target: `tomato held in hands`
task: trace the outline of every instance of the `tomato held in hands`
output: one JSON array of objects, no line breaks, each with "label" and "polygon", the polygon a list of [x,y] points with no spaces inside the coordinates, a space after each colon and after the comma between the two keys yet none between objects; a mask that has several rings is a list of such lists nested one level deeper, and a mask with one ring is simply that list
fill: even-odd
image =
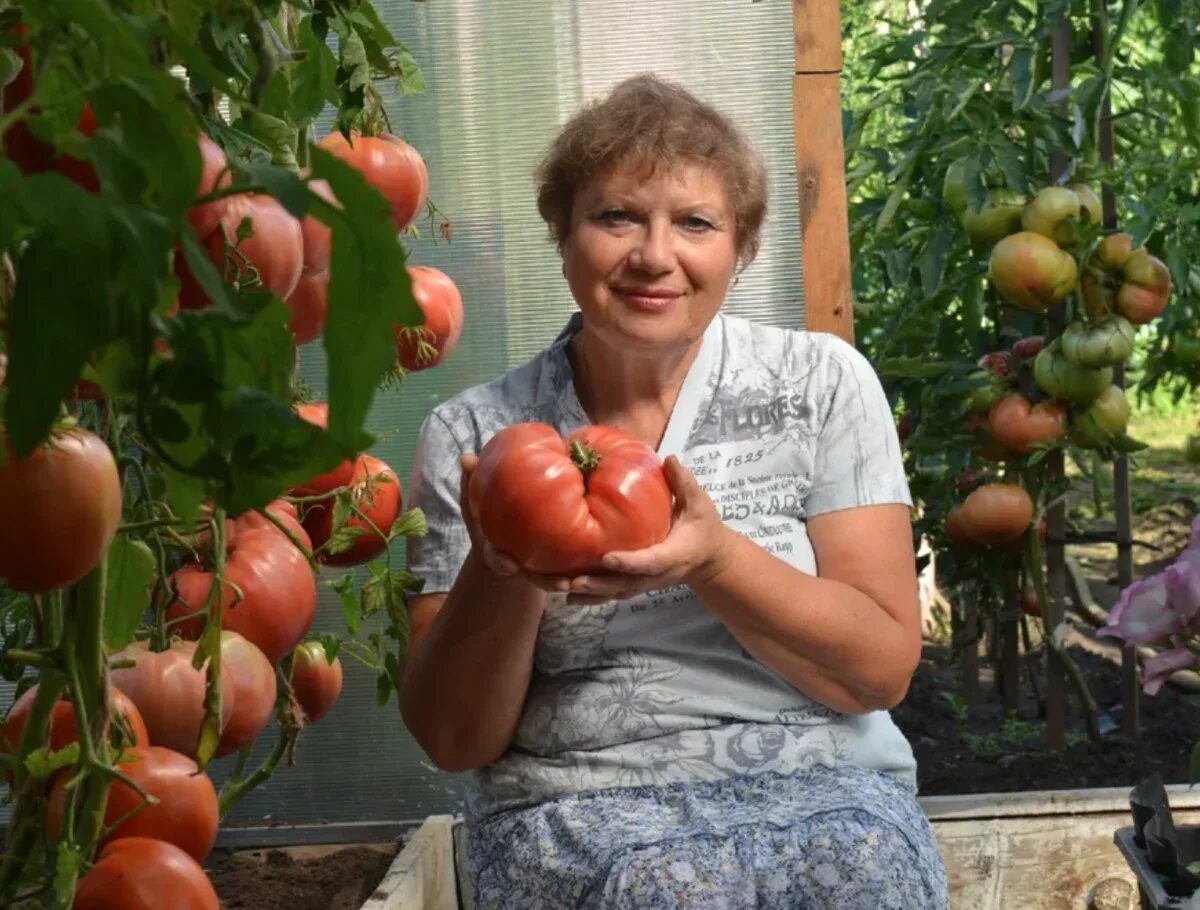
[{"label": "tomato held in hands", "polygon": [[412,282],[413,294],[424,315],[424,324],[415,327],[397,326],[396,331],[396,344],[398,361],[405,370],[412,372],[430,368],[442,362],[454,351],[461,337],[464,321],[463,305],[461,295],[455,283],[443,272],[430,266],[414,266],[407,268]]},{"label": "tomato held in hands", "polygon": [[221,910],[215,890],[198,862],[173,844],[145,837],[130,837],[111,842],[101,850],[96,863],[79,882],[72,910],[202,910]]},{"label": "tomato held in hands", "polygon": [[484,535],[495,548],[532,572],[569,577],[601,569],[601,558],[609,552],[642,549],[662,541],[671,529],[673,497],[659,457],[644,441],[613,427],[586,426],[564,439],[549,425],[524,422],[499,431],[483,448],[469,482],[469,503]]},{"label": "tomato held in hands", "polygon": [[0,581],[10,589],[31,594],[44,593],[73,584],[95,568],[106,553],[121,518],[122,496],[116,464],[110,449],[99,437],[85,430],[77,429],[55,434],[48,442],[20,461],[11,459],[0,436],[0,501],[5,519],[0,522]]},{"label": "tomato held in hands", "polygon": [[297,648],[293,656],[291,684],[296,700],[303,712],[307,722],[314,723],[327,714],[338,700],[343,684],[343,670],[340,658],[335,657],[331,663],[328,659],[324,646],[319,642],[306,642]]},{"label": "tomato held in hands", "polygon": [[391,205],[393,223],[398,231],[403,231],[415,220],[425,206],[429,181],[428,171],[420,154],[410,145],[397,137],[386,133],[378,136],[364,136],[356,132],[352,133],[349,141],[342,133],[335,131],[320,140],[318,146],[359,170],[366,181],[383,195]]},{"label": "tomato held in hands", "polygon": [[[134,667],[115,667],[111,675],[112,685],[129,697],[141,714],[152,745],[166,747],[186,755],[195,754],[203,719],[206,678],[205,670],[191,666],[196,647],[194,642],[174,641],[166,651],[150,652],[148,642],[135,642],[113,657],[114,661],[134,660]],[[227,725],[234,709],[235,692],[231,680],[223,673],[222,684],[222,729]]]},{"label": "tomato held in hands", "polygon": [[343,527],[363,531],[349,547],[336,553],[321,550],[333,535],[335,498],[310,505],[304,515],[304,526],[310,537],[318,560],[323,564],[337,566],[361,565],[382,554],[388,547],[387,537],[400,513],[402,505],[402,489],[397,475],[384,461],[365,453],[356,459],[350,482],[352,503],[361,514],[351,514]]},{"label": "tomato held in hands", "polygon": [[[306,556],[285,535],[268,523],[230,535],[226,542],[227,560],[225,568],[227,584],[221,592],[217,607],[222,610],[223,627],[239,633],[259,648],[275,664],[301,641],[311,626],[316,610],[316,578]],[[201,613],[214,583],[214,575],[198,562],[179,569],[171,578],[171,586],[179,598],[167,611],[168,620],[183,619],[175,628],[184,638],[199,638],[206,621]]]}]

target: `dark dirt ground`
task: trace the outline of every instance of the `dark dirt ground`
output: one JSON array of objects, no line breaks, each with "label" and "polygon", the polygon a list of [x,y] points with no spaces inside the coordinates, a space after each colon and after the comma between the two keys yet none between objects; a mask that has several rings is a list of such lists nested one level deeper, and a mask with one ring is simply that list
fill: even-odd
[{"label": "dark dirt ground", "polygon": [[205,864],[215,885],[223,910],[357,910],[370,897],[402,845],[355,845],[343,848],[293,848],[286,852],[276,849],[236,852],[225,850],[214,851]]}]

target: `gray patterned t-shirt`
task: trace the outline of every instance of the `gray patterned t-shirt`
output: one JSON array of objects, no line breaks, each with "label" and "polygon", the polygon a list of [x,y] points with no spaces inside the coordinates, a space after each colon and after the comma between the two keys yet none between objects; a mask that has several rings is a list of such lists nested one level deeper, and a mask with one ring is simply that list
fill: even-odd
[{"label": "gray patterned t-shirt", "polygon": [[[849,716],[813,701],[752,657],[687,587],[675,587],[597,606],[573,606],[554,599],[540,627],[531,684],[516,735],[504,757],[476,773],[470,811],[480,813],[590,789],[670,783],[850,763],[916,780],[911,747],[885,711]],[[710,494],[726,523],[798,569],[816,574],[815,557],[805,529],[808,516],[868,504],[911,503],[891,412],[874,371],[855,349],[834,335],[788,331],[721,314],[710,325],[676,402],[658,453],[677,455]],[[577,315],[554,344],[527,364],[437,406],[423,424],[410,487],[411,504],[426,511],[429,536],[409,539],[408,565],[429,592],[448,592],[470,548],[458,505],[460,452],[477,452],[495,432],[515,422],[542,421],[566,433],[589,422],[577,398],[566,346],[580,322]]]}]

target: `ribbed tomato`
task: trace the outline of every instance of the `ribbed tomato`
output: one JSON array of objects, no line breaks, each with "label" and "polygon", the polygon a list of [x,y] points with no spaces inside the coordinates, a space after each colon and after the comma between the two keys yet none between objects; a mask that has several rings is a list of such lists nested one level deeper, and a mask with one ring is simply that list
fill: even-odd
[{"label": "ribbed tomato", "polygon": [[[222,591],[218,606],[222,611],[222,626],[238,633],[259,647],[272,663],[276,663],[300,642],[311,626],[316,610],[316,579],[305,555],[286,536],[266,522],[259,526],[250,525],[227,537],[226,585]],[[214,581],[213,573],[197,562],[183,567],[171,576],[171,584],[179,599],[166,611],[170,620],[183,620],[173,627],[185,638],[199,638],[206,620],[199,612],[205,605]]]},{"label": "ribbed tomato", "polygon": [[663,540],[671,527],[672,495],[658,455],[643,441],[618,429],[604,426],[586,426],[564,439],[550,425],[524,422],[499,431],[483,448],[469,483],[469,503],[486,538],[499,550],[532,571],[565,577],[598,570],[605,553],[646,548]]},{"label": "ribbed tomato", "polygon": [[227,678],[234,692],[232,712],[228,723],[224,726],[216,753],[218,757],[233,753],[252,743],[264,729],[272,716],[277,692],[275,669],[260,649],[239,634],[223,628],[221,643],[221,667],[223,678]]},{"label": "ribbed tomato", "polygon": [[[133,702],[120,689],[110,688],[110,714],[113,719],[112,728],[120,745],[150,746],[149,734],[141,714]],[[39,687],[34,686],[20,697],[12,706],[0,730],[0,753],[17,753]],[[51,751],[58,751],[79,740],[74,705],[66,697],[60,697],[52,707],[48,746]]]},{"label": "ribbed tomato", "polygon": [[[199,238],[213,264],[227,281],[246,288],[251,284],[286,300],[299,281],[303,264],[303,236],[299,222],[273,197],[261,194],[240,193],[212,202],[215,209],[203,218],[216,215],[216,228]],[[176,255],[175,271],[181,280],[180,304],[183,309],[201,309],[211,302],[193,277],[183,255]],[[238,229],[245,220],[250,224],[250,236],[238,241]]]},{"label": "ribbed tomato", "polygon": [[403,231],[415,220],[425,206],[430,176],[421,155],[410,145],[397,137],[386,133],[376,136],[364,136],[357,132],[351,133],[350,141],[341,133],[336,131],[324,137],[317,145],[359,170],[367,182],[381,193],[391,206],[393,223],[398,231]]},{"label": "ribbed tomato", "polygon": [[26,593],[43,593],[73,584],[96,567],[106,553],[121,519],[122,497],[116,463],[107,445],[98,436],[80,428],[54,434],[47,443],[19,462],[5,456],[4,443],[0,440],[0,501],[5,519],[0,521],[0,578],[10,589]]},{"label": "ribbed tomato", "polygon": [[1023,454],[1031,454],[1036,446],[1057,440],[1065,434],[1068,414],[1066,406],[1056,401],[1044,401],[1034,405],[1021,394],[1012,394],[1004,397],[991,408],[988,419],[988,430],[995,439],[1007,447]]},{"label": "ribbed tomato", "polygon": [[347,549],[337,553],[319,552],[333,534],[334,498],[312,504],[305,512],[303,521],[321,563],[336,566],[350,566],[363,564],[383,553],[387,547],[387,538],[402,508],[402,489],[397,475],[384,461],[364,453],[355,460],[353,473],[350,481],[352,502],[364,517],[352,513],[344,527],[362,529],[363,533]]},{"label": "ribbed tomato", "polygon": [[109,843],[100,852],[94,865],[78,883],[72,910],[168,910],[221,910],[215,890],[199,863],[185,852],[165,841],[141,837],[129,837]]},{"label": "ribbed tomato", "polygon": [[[110,785],[104,819],[109,830],[103,842],[111,842],[127,837],[148,837],[174,844],[200,863],[211,851],[216,839],[219,819],[218,797],[212,780],[192,759],[166,748],[152,746],[130,748],[123,753],[119,766],[122,773],[159,802],[147,805],[137,791],[118,781]],[[70,774],[65,772],[56,776],[51,792],[47,816],[50,833],[56,837],[60,827]]]},{"label": "ribbed tomato", "polygon": [[961,507],[960,523],[962,532],[973,542],[983,545],[998,545],[1015,541],[1026,531],[1032,522],[1034,510],[1033,503],[1029,495],[1023,488],[1012,484],[990,483],[979,487],[967,496]]},{"label": "ribbed tomato", "polygon": [[343,685],[343,670],[340,658],[335,657],[331,663],[328,659],[324,646],[319,642],[306,642],[299,646],[293,654],[291,685],[297,702],[300,706],[307,722],[314,723],[326,715],[338,701]]},{"label": "ribbed tomato", "polygon": [[415,327],[398,326],[396,330],[397,357],[401,367],[411,372],[431,368],[446,359],[456,348],[463,330],[464,314],[461,294],[452,279],[442,271],[429,266],[413,266],[408,268],[414,297],[424,316],[423,325]]},{"label": "ribbed tomato", "polygon": [[[174,641],[166,651],[152,653],[147,642],[136,642],[114,656],[114,661],[134,660],[134,667],[115,667],[111,674],[112,685],[129,697],[141,714],[152,745],[165,747],[187,755],[193,755],[198,745],[201,725],[204,717],[205,670],[192,667],[196,644],[188,641]],[[223,673],[222,682],[222,728],[227,726],[234,710],[235,691],[231,681]]]},{"label": "ribbed tomato", "polygon": [[[293,496],[302,497],[322,495],[340,487],[346,486],[350,483],[354,473],[354,460],[346,459],[331,470],[313,478],[303,485],[293,489]],[[313,402],[297,406],[296,411],[301,418],[323,429],[328,428],[328,404],[321,402]]]}]

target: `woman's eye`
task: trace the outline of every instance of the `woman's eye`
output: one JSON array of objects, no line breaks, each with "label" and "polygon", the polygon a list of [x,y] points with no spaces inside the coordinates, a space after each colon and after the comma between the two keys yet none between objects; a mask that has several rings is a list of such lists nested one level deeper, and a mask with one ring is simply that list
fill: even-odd
[{"label": "woman's eye", "polygon": [[684,229],[690,232],[703,232],[713,228],[713,224],[705,218],[693,215],[685,217],[682,221],[682,225]]},{"label": "woman's eye", "polygon": [[613,209],[602,212],[597,218],[600,223],[608,225],[620,225],[628,223],[632,220],[632,216],[627,210],[617,209]]}]

